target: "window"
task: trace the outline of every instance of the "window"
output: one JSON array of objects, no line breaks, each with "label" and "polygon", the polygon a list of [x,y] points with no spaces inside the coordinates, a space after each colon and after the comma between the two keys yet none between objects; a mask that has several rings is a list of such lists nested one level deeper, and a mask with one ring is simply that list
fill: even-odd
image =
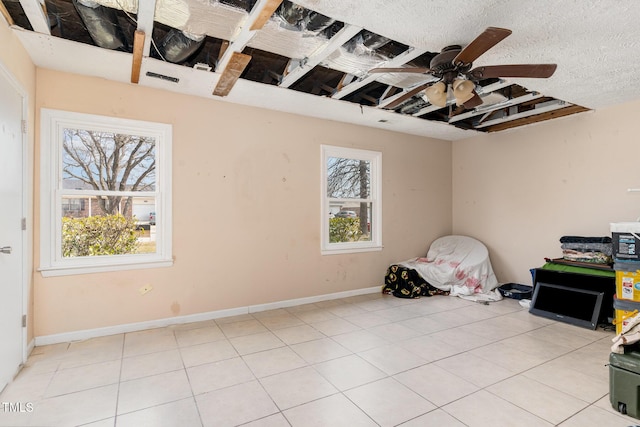
[{"label": "window", "polygon": [[[126,269],[159,267],[172,265],[171,238],[171,125],[52,110],[41,109],[41,261],[40,270],[44,276],[75,274]],[[150,220],[150,212],[154,212],[153,221]]]},{"label": "window", "polygon": [[322,155],[322,205],[321,226],[322,240],[321,249],[323,254],[343,253],[378,250],[382,250],[381,213],[381,170],[382,154],[378,152],[322,145],[321,149]]}]

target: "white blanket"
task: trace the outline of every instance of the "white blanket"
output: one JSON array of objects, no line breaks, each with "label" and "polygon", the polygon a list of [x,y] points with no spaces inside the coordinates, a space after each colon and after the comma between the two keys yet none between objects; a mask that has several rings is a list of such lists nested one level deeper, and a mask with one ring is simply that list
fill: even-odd
[{"label": "white blanket", "polygon": [[435,287],[449,292],[453,295],[468,299],[483,301],[495,301],[503,299],[497,288],[499,284],[491,266],[487,249],[484,244],[477,240],[467,236],[452,235],[439,238],[432,243],[426,257],[422,258],[416,258],[398,263],[402,266],[416,270],[428,283]]},{"label": "white blanket", "polygon": [[612,353],[624,354],[624,346],[634,344],[640,341],[640,314],[637,313],[630,318],[624,321],[621,333],[616,335],[612,340],[613,344],[611,348]]}]

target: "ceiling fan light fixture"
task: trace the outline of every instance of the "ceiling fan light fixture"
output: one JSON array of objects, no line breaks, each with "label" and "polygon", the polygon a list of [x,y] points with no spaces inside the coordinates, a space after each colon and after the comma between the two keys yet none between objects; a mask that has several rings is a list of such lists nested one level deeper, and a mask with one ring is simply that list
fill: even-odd
[{"label": "ceiling fan light fixture", "polygon": [[455,97],[464,97],[472,93],[475,88],[475,84],[472,81],[463,79],[455,79],[452,84],[453,89]]},{"label": "ceiling fan light fixture", "polygon": [[446,106],[447,94],[446,89],[446,85],[444,82],[440,81],[427,88],[425,91],[425,94],[431,104],[440,107]]},{"label": "ceiling fan light fixture", "polygon": [[456,105],[460,106],[461,105],[473,98],[474,94],[475,85],[472,81],[463,79],[455,79],[452,84],[454,97],[456,98]]}]

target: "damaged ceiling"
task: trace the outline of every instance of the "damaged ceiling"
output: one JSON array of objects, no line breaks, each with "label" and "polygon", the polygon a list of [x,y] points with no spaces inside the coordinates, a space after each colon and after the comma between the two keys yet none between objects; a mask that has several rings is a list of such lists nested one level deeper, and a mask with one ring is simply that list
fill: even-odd
[{"label": "damaged ceiling", "polygon": [[[0,0],[0,10],[19,38],[37,66],[105,78],[221,100],[450,140],[462,139],[479,133],[500,131],[640,98],[638,8],[634,1],[539,1],[533,2],[485,0],[470,2],[463,0],[436,1],[408,0],[404,2],[323,0],[140,0]],[[458,44],[462,51],[492,27],[503,32],[504,40],[492,41],[477,51],[462,74],[456,69],[454,78],[471,82],[474,103],[464,103],[454,96],[455,81],[435,71],[440,52]],[[557,71],[547,78],[508,78],[476,72],[497,64],[557,64]],[[431,102],[425,90],[441,80],[447,83],[442,102]],[[421,68],[423,72],[375,72],[377,68]]]}]

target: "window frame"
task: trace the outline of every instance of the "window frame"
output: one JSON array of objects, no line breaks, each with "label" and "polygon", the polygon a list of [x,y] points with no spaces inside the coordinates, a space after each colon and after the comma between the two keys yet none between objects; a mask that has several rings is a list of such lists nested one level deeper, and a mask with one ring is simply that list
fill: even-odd
[{"label": "window frame", "polygon": [[[41,128],[40,143],[40,265],[39,270],[44,277],[149,268],[166,267],[173,265],[172,247],[171,200],[172,183],[171,179],[172,125],[168,124],[42,108],[40,112],[40,124]],[[121,192],[111,192],[102,189],[99,193],[114,193],[125,196],[129,195],[154,197],[156,202],[156,212],[159,219],[156,225],[156,252],[148,254],[105,255],[86,257],[68,258],[62,257],[62,197],[71,194],[82,196],[92,195],[93,191],[63,189],[62,168],[62,133],[65,128],[103,131],[155,137],[156,141],[155,156],[155,191]]]},{"label": "window frame", "polygon": [[[321,145],[321,246],[321,254],[326,255],[363,252],[378,251],[383,250],[382,239],[382,152],[376,151],[327,145]],[[370,220],[371,226],[371,239],[367,241],[349,242],[329,242],[330,201],[343,199],[332,198],[327,195],[327,184],[328,174],[327,161],[331,157],[359,160],[365,160],[370,162],[370,188],[368,199],[347,199],[351,201],[365,201],[371,203],[371,216]]]}]

